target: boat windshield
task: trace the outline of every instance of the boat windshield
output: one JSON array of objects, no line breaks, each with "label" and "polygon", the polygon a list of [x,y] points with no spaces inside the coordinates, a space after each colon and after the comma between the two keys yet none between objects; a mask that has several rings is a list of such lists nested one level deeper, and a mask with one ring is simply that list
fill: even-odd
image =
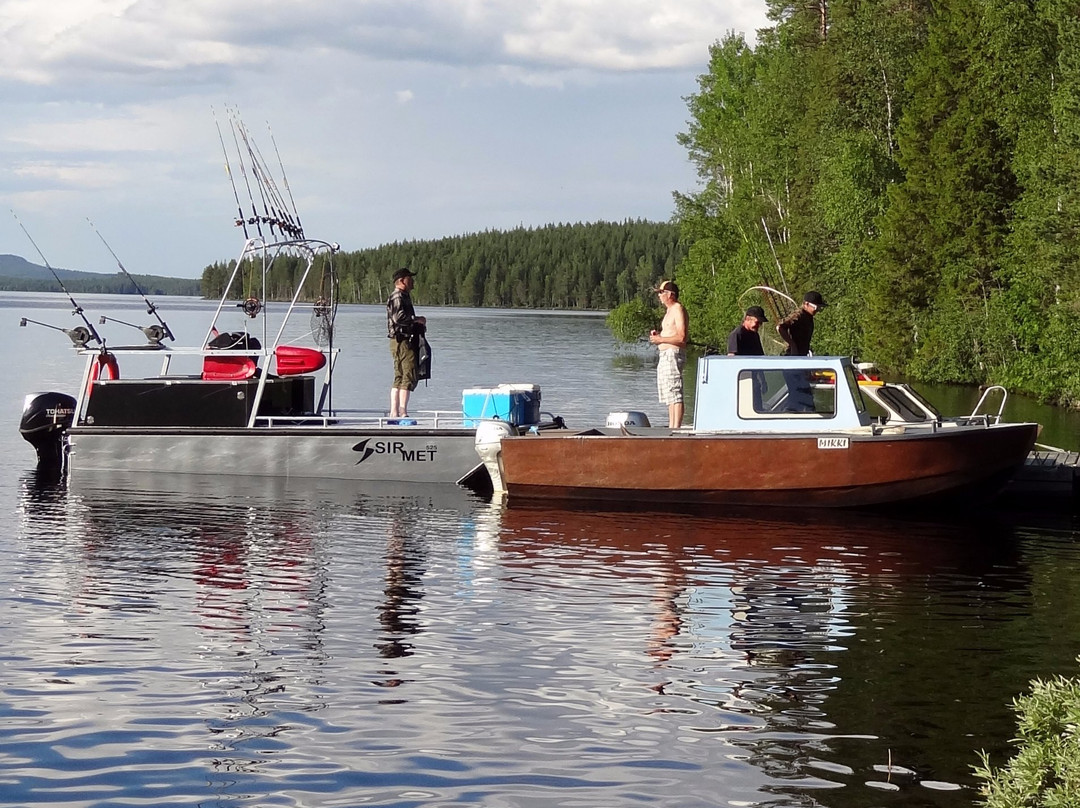
[{"label": "boat windshield", "polygon": [[784,370],[764,368],[741,370],[738,375],[738,413],[740,418],[755,420],[775,418],[833,418],[836,413],[836,375],[830,368],[813,369],[791,368]]},{"label": "boat windshield", "polygon": [[861,416],[865,413],[869,412],[869,405],[858,382],[858,375],[856,369],[851,366],[845,366],[845,372],[849,388],[852,392],[856,412]]}]

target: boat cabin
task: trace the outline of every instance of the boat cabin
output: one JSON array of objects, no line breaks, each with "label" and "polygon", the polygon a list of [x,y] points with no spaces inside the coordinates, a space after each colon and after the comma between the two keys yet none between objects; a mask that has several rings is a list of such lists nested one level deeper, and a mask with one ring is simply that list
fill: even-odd
[{"label": "boat cabin", "polygon": [[693,432],[749,432],[788,433],[850,430],[867,427],[876,422],[860,389],[857,371],[850,359],[844,357],[732,356],[713,355],[703,357],[698,361]]}]

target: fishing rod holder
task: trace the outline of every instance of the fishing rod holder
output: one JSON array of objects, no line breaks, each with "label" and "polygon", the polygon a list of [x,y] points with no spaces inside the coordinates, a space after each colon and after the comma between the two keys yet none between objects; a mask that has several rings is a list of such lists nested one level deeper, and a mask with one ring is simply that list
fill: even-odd
[{"label": "fishing rod holder", "polygon": [[98,324],[103,325],[107,322],[113,322],[128,326],[142,331],[151,345],[159,345],[164,338],[168,335],[166,329],[160,325],[153,324],[145,327],[102,315]]},{"label": "fishing rod holder", "polygon": [[86,348],[88,343],[94,336],[89,329],[83,326],[78,326],[72,329],[68,329],[34,320],[29,318],[24,317],[20,319],[19,327],[24,327],[30,323],[51,329],[61,331],[67,335],[75,346],[81,349]]}]

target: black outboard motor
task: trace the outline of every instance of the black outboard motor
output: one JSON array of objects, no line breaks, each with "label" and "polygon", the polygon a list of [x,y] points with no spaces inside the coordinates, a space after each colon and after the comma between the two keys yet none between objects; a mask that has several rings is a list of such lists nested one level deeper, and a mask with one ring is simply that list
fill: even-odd
[{"label": "black outboard motor", "polygon": [[69,395],[57,392],[29,393],[25,399],[23,412],[20,424],[20,433],[37,451],[39,465],[63,466],[64,458],[64,434],[73,422],[77,400]]}]

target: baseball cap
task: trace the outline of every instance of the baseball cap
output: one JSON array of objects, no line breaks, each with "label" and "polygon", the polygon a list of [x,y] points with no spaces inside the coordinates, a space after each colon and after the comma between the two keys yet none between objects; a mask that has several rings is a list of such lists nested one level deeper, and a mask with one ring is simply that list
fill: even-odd
[{"label": "baseball cap", "polygon": [[817,291],[811,291],[807,292],[804,296],[804,302],[808,302],[820,308],[824,308],[828,305],[824,300],[821,294]]},{"label": "baseball cap", "polygon": [[414,277],[417,273],[413,272],[407,268],[400,268],[394,272],[393,279],[395,282],[401,279],[408,277]]},{"label": "baseball cap", "polygon": [[745,311],[745,316],[751,316],[756,318],[761,322],[769,322],[762,307],[760,306],[751,306]]},{"label": "baseball cap", "polygon": [[664,291],[669,291],[677,296],[679,292],[677,284],[673,281],[669,280],[662,280],[653,291],[657,293]]}]

